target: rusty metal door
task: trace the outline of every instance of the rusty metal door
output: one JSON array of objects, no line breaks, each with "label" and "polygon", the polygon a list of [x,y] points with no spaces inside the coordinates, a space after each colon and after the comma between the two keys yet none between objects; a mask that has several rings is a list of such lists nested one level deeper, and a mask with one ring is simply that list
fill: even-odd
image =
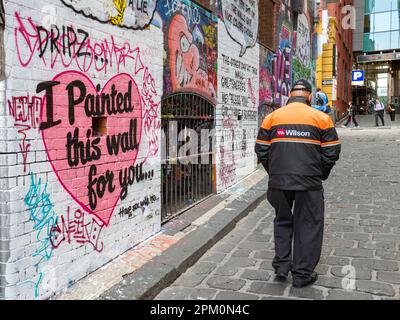
[{"label": "rusty metal door", "polygon": [[[207,141],[200,141],[202,136],[200,131],[213,133],[215,125],[215,108],[208,100],[196,94],[188,93],[177,93],[169,96],[162,101],[162,129],[165,136],[162,159],[162,222],[164,223],[183,212],[210,195],[214,193],[213,169],[214,149],[214,139],[210,137]],[[180,154],[179,149],[193,138],[187,138],[186,133],[191,130],[198,134],[193,137],[197,140],[198,149],[190,154]],[[193,144],[197,141],[191,141]],[[203,148],[200,147],[203,142]]]}]

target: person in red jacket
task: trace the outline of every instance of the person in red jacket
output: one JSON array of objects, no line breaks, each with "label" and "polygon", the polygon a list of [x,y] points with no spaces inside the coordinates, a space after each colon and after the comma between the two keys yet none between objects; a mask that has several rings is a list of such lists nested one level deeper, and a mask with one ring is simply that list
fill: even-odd
[{"label": "person in red jacket", "polygon": [[[275,208],[276,216],[274,223],[275,255],[273,263],[277,281],[286,281],[290,271],[293,277],[293,286],[299,288],[311,285],[317,280],[318,276],[314,271],[319,262],[322,249],[324,225],[324,193],[322,181],[327,180],[335,164],[339,159],[341,147],[337,132],[331,118],[327,115],[311,107],[312,95],[312,88],[309,82],[305,80],[300,80],[295,83],[292,89],[288,105],[275,111],[266,117],[260,128],[255,148],[258,158],[269,174],[268,191],[268,199],[271,205]],[[292,249],[292,241],[294,237],[294,243]]]}]

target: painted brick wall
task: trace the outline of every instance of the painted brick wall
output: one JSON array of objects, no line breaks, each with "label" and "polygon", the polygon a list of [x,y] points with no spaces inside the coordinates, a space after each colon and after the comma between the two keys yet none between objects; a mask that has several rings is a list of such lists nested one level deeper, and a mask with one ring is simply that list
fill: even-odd
[{"label": "painted brick wall", "polygon": [[199,49],[199,67],[196,79],[201,88],[190,86],[182,89],[197,92],[216,103],[216,172],[217,192],[222,192],[254,171],[256,167],[254,145],[258,128],[259,82],[259,45],[251,46],[245,51],[228,33],[224,22],[187,0],[172,0],[156,7],[153,0],[145,13],[134,6],[121,7],[113,1],[93,0],[2,0],[5,10],[1,16],[5,27],[0,29],[5,58],[0,64],[0,109],[0,299],[45,299],[59,293],[90,273],[160,230],[161,164],[161,97],[179,89],[166,90],[164,71],[174,72],[182,70],[172,64],[170,46],[163,47],[164,40],[173,43],[180,30],[185,32],[186,42],[176,44],[192,49],[196,41],[205,45]]},{"label": "painted brick wall", "polygon": [[258,132],[259,80],[259,45],[257,44],[252,48],[248,48],[243,56],[240,56],[241,46],[230,37],[225,26],[224,22],[220,21],[218,27],[218,97],[219,101],[216,112],[216,154],[217,190],[222,191],[235,184],[255,170],[257,161],[254,151],[256,136]]},{"label": "painted brick wall", "polygon": [[[159,139],[163,54],[159,49],[163,42],[163,31],[153,26],[147,27],[146,15],[139,12],[135,24],[131,18],[136,8],[126,8],[123,20],[119,10],[111,10],[103,5],[104,1],[37,0],[29,1],[5,1],[5,27],[4,36],[6,80],[1,80],[0,97],[2,107],[0,113],[1,180],[0,187],[1,231],[0,248],[1,294],[6,298],[24,299],[49,297],[70,285],[160,230],[160,164]],[[84,16],[89,9],[92,17]]]}]

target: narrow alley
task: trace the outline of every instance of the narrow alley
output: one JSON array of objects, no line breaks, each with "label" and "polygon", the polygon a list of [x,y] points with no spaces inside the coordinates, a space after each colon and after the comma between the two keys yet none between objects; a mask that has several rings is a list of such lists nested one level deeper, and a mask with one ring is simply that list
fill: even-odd
[{"label": "narrow alley", "polygon": [[[400,296],[400,200],[399,196],[400,174],[397,167],[400,157],[400,127],[395,126],[391,129],[376,129],[368,128],[360,130],[338,129],[343,145],[342,156],[325,186],[326,210],[324,246],[322,258],[318,267],[319,279],[314,286],[304,289],[292,288],[290,280],[284,284],[275,282],[271,264],[274,256],[273,229],[274,212],[268,202],[264,201],[244,219],[238,223],[237,227],[209,251],[171,286],[159,294],[156,299],[176,300],[181,299],[216,300],[292,299],[391,299],[398,300]],[[360,117],[361,126],[372,127],[373,122],[371,116]]]}]

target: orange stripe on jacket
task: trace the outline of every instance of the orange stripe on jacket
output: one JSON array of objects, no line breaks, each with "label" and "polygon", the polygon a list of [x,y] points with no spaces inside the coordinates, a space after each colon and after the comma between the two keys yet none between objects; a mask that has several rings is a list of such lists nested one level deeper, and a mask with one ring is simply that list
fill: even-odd
[{"label": "orange stripe on jacket", "polygon": [[341,144],[342,143],[338,140],[335,141],[323,143],[321,145],[325,147],[329,146],[333,146]]},{"label": "orange stripe on jacket", "polygon": [[288,105],[279,109],[268,115],[265,119],[262,124],[262,128],[270,131],[272,127],[286,125],[308,125],[316,127],[322,130],[325,130],[330,128],[334,128],[334,124],[331,118],[327,115],[318,110],[304,104],[300,103],[292,103]]},{"label": "orange stripe on jacket", "polygon": [[258,140],[260,139],[256,140],[256,143],[267,145],[271,145],[271,142],[270,141]]},{"label": "orange stripe on jacket", "polygon": [[271,140],[272,143],[277,142],[294,142],[305,143],[310,144],[321,145],[321,142],[317,140],[306,139],[298,138],[276,138]]}]

